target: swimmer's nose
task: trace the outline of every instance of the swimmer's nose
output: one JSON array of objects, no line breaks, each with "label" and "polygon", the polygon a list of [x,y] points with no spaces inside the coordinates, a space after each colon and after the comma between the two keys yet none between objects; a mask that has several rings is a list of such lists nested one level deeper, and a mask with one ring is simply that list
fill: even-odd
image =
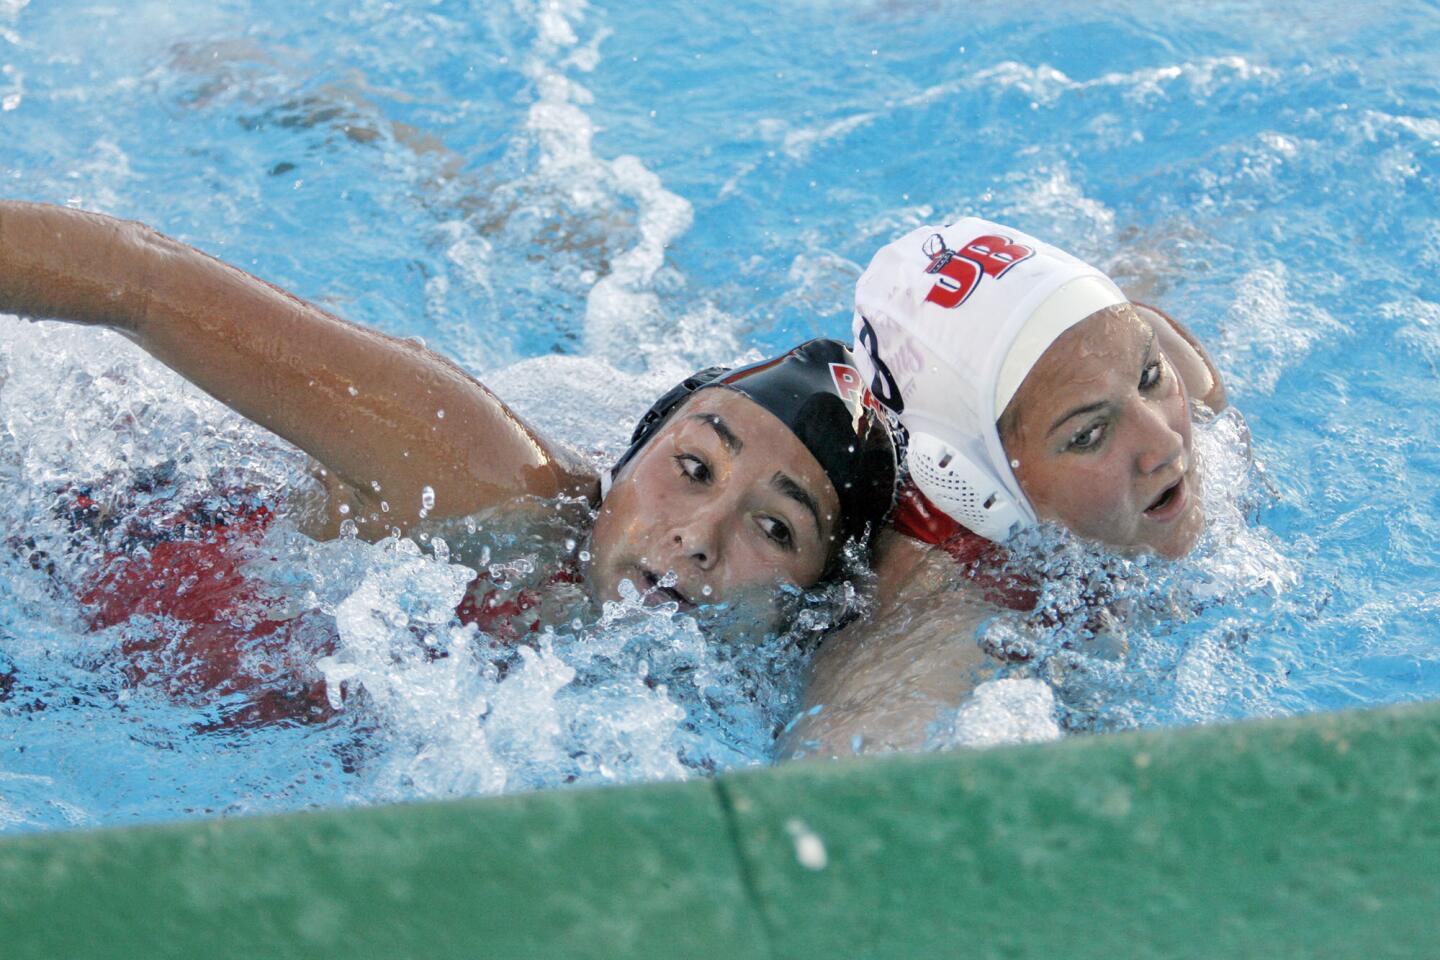
[{"label": "swimmer's nose", "polygon": [[1184,455],[1184,438],[1170,421],[1165,407],[1159,404],[1140,402],[1137,416],[1140,433],[1137,444],[1136,457],[1137,470],[1144,475],[1154,474],[1167,468]]},{"label": "swimmer's nose", "polygon": [[682,559],[689,566],[705,571],[713,569],[719,561],[719,535],[718,526],[702,513],[692,517],[686,525],[674,533],[672,542],[675,550],[676,569],[680,568]]}]

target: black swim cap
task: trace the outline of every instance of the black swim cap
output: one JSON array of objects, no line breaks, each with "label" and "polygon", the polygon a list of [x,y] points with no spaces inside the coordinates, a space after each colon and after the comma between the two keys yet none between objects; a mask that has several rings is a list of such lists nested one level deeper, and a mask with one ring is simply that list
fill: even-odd
[{"label": "black swim cap", "polygon": [[865,387],[847,345],[833,339],[816,339],[805,343],[780,356],[740,368],[710,367],[693,375],[662,395],[640,420],[631,436],[631,444],[612,469],[613,478],[659,430],[670,416],[688,397],[705,388],[722,387],[739,392],[784,422],[821,465],[839,497],[841,518],[836,530],[838,544],[875,529],[891,508],[896,480],[896,453],[887,421]]}]

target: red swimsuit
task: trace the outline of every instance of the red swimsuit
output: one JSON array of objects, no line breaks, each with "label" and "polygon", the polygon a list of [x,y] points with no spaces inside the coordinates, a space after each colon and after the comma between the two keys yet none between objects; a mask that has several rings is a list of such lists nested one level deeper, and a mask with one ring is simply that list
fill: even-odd
[{"label": "red swimsuit", "polygon": [[[139,624],[135,631],[124,631],[118,647],[124,674],[132,684],[150,678],[176,700],[210,702],[239,692],[248,695],[246,704],[220,721],[225,726],[250,723],[323,721],[334,715],[314,662],[334,651],[337,639],[329,619],[312,614],[276,620],[267,615],[267,602],[242,570],[275,516],[262,505],[195,522],[175,521],[182,535],[107,556],[103,574],[80,596],[92,629],[113,628],[137,617],[171,621]],[[474,624],[490,637],[508,645],[540,630],[541,588],[503,591],[496,586],[481,594],[476,583],[455,610],[461,624]],[[578,583],[578,572],[560,568],[544,584]],[[87,497],[79,498],[78,509],[91,507]]]},{"label": "red swimsuit", "polygon": [[993,572],[1003,563],[1006,554],[998,545],[971,531],[940,510],[908,478],[901,484],[889,523],[899,532],[921,542],[941,547],[965,568],[965,575],[983,588],[986,599],[999,605],[1019,610],[1033,609],[1039,598],[1039,591],[1030,583],[1020,577]]}]

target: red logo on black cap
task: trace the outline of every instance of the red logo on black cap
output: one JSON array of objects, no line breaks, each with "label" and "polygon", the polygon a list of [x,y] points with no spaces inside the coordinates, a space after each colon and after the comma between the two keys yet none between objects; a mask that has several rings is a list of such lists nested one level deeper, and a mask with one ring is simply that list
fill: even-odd
[{"label": "red logo on black cap", "polygon": [[829,368],[838,394],[852,409],[867,408],[877,412],[883,412],[883,408],[865,385],[859,371],[851,365],[831,362]]}]

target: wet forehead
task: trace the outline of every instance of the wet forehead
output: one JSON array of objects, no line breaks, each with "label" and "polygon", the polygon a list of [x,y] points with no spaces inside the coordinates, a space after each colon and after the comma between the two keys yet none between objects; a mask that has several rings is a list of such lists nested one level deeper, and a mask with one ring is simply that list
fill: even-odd
[{"label": "wet forehead", "polygon": [[1122,310],[1106,310],[1093,315],[1065,332],[1048,349],[1027,376],[1018,395],[1023,419],[1037,425],[1039,421],[1077,405],[1104,400],[1117,389],[1131,386],[1143,362],[1154,330],[1130,308]]},{"label": "wet forehead", "polygon": [[701,429],[718,436],[713,425],[705,421],[717,416],[742,447],[735,457],[736,464],[763,474],[767,481],[777,471],[783,472],[811,493],[828,514],[838,509],[838,496],[819,462],[789,428],[774,415],[738,392],[723,387],[698,391],[675,414],[672,421],[678,429]]}]

